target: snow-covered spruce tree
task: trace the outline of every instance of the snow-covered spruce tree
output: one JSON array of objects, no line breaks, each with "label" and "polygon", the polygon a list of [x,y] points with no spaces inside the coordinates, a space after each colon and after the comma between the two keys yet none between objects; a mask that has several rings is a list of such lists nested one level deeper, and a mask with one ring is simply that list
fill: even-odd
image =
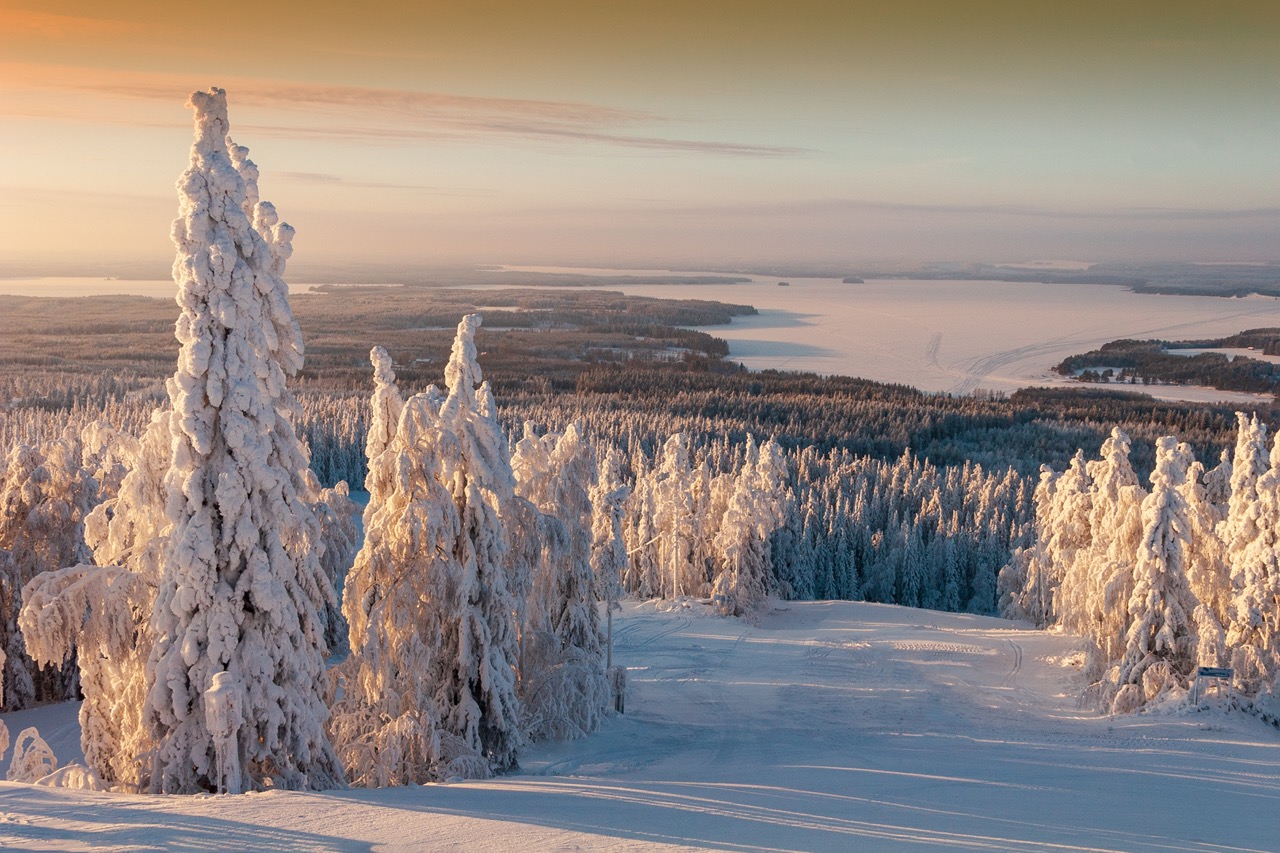
[{"label": "snow-covered spruce tree", "polygon": [[1260,534],[1255,513],[1258,480],[1270,467],[1266,438],[1266,427],[1256,416],[1250,417],[1237,411],[1237,439],[1231,468],[1230,491],[1226,515],[1219,527],[1219,537],[1223,543],[1227,564],[1232,567],[1232,588],[1239,589],[1244,581],[1240,574],[1243,554],[1253,540]]},{"label": "snow-covered spruce tree", "polygon": [[1057,624],[1061,619],[1061,585],[1080,555],[1088,554],[1091,544],[1090,516],[1092,507],[1093,486],[1083,452],[1078,450],[1067,469],[1059,476],[1054,490],[1050,521],[1047,528],[1050,534],[1046,548],[1049,570],[1045,579],[1049,609],[1046,615],[1047,624]]},{"label": "snow-covered spruce tree", "polygon": [[521,611],[518,599],[528,587],[523,561],[513,559],[508,524],[518,524],[518,506],[507,441],[497,420],[492,394],[478,364],[474,337],[481,320],[473,313],[460,321],[446,372],[447,396],[439,403],[442,428],[453,433],[457,448],[442,456],[442,476],[458,510],[461,526],[454,548],[454,558],[462,565],[461,631],[456,664],[459,696],[465,691],[472,699],[480,717],[474,721],[466,702],[442,711],[442,724],[449,733],[464,737],[477,726],[481,752],[494,773],[514,769],[523,739],[516,685],[518,650],[517,620]]},{"label": "snow-covered spruce tree", "polygon": [[1180,490],[1188,509],[1188,539],[1186,551],[1186,569],[1189,586],[1196,603],[1193,617],[1198,639],[1197,661],[1200,665],[1215,667],[1229,665],[1225,645],[1225,630],[1231,598],[1230,573],[1223,557],[1222,546],[1215,529],[1225,514],[1209,500],[1204,482],[1208,475],[1199,461],[1191,460],[1186,479]]},{"label": "snow-covered spruce tree", "polygon": [[[458,450],[440,445],[457,439],[441,426],[436,405],[427,395],[416,395],[402,405],[387,407],[387,401],[398,399],[387,353],[379,348],[372,353],[376,383],[372,424],[382,439],[370,442],[369,479],[372,489],[365,517],[366,537],[346,582],[343,609],[350,627],[351,654],[336,670],[340,683],[331,721],[334,742],[352,783],[372,787],[486,776],[490,770],[480,751],[480,710],[465,680],[463,618],[464,568],[457,558],[460,519],[451,493],[441,479],[441,457],[457,456]],[[461,733],[451,735],[441,724],[447,715]],[[396,409],[397,424],[383,422]]]},{"label": "snow-covered spruce tree", "polygon": [[114,496],[97,505],[85,520],[85,537],[97,566],[81,565],[39,575],[27,585],[21,620],[32,655],[41,663],[58,664],[76,656],[83,698],[80,710],[81,744],[88,765],[105,784],[138,791],[146,782],[153,743],[142,718],[146,697],[146,665],[152,646],[149,626],[169,532],[164,481],[171,461],[169,413],[157,410],[140,442],[124,441],[116,450],[127,470]]},{"label": "snow-covered spruce tree", "polygon": [[[302,473],[307,484],[307,500],[316,517],[318,526],[318,540],[314,546],[323,574],[337,596],[341,595],[346,576],[353,563],[359,543],[359,532],[357,521],[361,514],[360,508],[351,500],[348,484],[341,480],[331,488],[323,488],[315,474],[308,468]],[[333,653],[341,648],[347,639],[348,629],[340,607],[339,597],[324,601],[319,611],[324,627],[324,645]]]},{"label": "snow-covered spruce tree", "polygon": [[786,463],[779,446],[773,439],[758,449],[749,436],[746,457],[715,542],[720,564],[711,590],[718,610],[724,615],[746,615],[758,610],[769,598],[772,573],[768,536],[782,523],[785,504]]},{"label": "snow-covered spruce tree", "polygon": [[[629,556],[623,577],[623,584],[626,591],[641,599],[655,598],[660,594],[662,575],[658,541],[661,537],[656,524],[656,500],[651,473],[644,464],[633,464],[634,480],[635,485],[628,497],[624,511],[626,547]],[[643,462],[644,454],[638,454],[637,462]]]},{"label": "snow-covered spruce tree", "polygon": [[1236,687],[1249,696],[1275,689],[1280,671],[1280,433],[1271,450],[1269,467],[1258,476],[1252,488],[1253,500],[1247,507],[1236,511],[1235,489],[1231,509],[1225,523],[1229,531],[1234,527],[1238,535],[1226,545],[1232,569],[1232,599],[1227,613],[1226,642],[1231,651]]},{"label": "snow-covered spruce tree", "polygon": [[0,648],[6,655],[0,680],[5,684],[3,709],[20,709],[39,703],[74,698],[74,666],[59,659],[56,666],[41,668],[29,655],[19,623],[25,585],[44,573],[88,561],[90,555],[84,543],[84,520],[96,498],[97,484],[81,464],[81,452],[76,435],[69,433],[62,438],[35,446],[17,445],[9,453],[0,470]]},{"label": "snow-covered spruce tree", "polygon": [[325,733],[323,625],[317,607],[333,594],[310,546],[318,539],[315,517],[304,499],[306,457],[287,416],[296,407],[284,383],[303,363],[301,339],[287,302],[287,287],[274,271],[276,256],[245,214],[244,182],[228,156],[225,91],[213,89],[190,96],[196,127],[190,167],[179,180],[179,214],[173,229],[180,314],[175,331],[181,346],[177,371],[168,383],[173,460],[166,482],[171,533],[151,626],[154,643],[148,664],[149,696],[143,718],[155,743],[149,786],[153,792],[240,791],[266,785],[298,789],[325,789],[343,784],[341,768]]},{"label": "snow-covered spruce tree", "polygon": [[1156,467],[1151,477],[1153,489],[1142,503],[1143,539],[1138,552],[1133,591],[1128,608],[1132,621],[1127,634],[1125,654],[1116,671],[1112,711],[1122,713],[1136,709],[1174,687],[1185,687],[1197,660],[1197,640],[1193,618],[1196,602],[1187,581],[1186,562],[1190,539],[1189,507],[1182,491],[1192,459],[1190,448],[1171,437],[1162,437],[1156,444]]},{"label": "snow-covered spruce tree", "polygon": [[1147,496],[1129,462],[1130,440],[1120,429],[1114,429],[1101,448],[1100,459],[1088,463],[1087,470],[1092,482],[1091,502],[1089,510],[1089,545],[1077,553],[1065,576],[1062,592],[1061,622],[1066,628],[1085,637],[1087,642],[1086,678],[1097,683],[1124,653],[1131,617],[1129,609],[1133,591],[1136,562],[1143,534],[1142,503]]},{"label": "snow-covered spruce tree", "polygon": [[600,631],[596,584],[592,571],[592,507],[589,491],[594,485],[597,464],[594,450],[582,437],[576,424],[571,424],[563,434],[549,433],[539,439],[527,423],[524,437],[518,444],[512,462],[519,495],[532,502],[544,517],[542,557],[532,576],[521,639],[521,695],[527,720],[526,731],[532,739],[583,737],[599,727],[609,700],[603,641]]},{"label": "snow-covered spruce tree", "polygon": [[620,458],[614,447],[608,446],[600,460],[597,480],[591,491],[591,501],[593,510],[592,527],[591,566],[595,578],[597,598],[605,603],[607,618],[607,637],[608,647],[606,665],[612,667],[612,612],[624,593],[623,574],[627,565],[627,553],[624,530],[624,509],[630,491],[622,479]]},{"label": "snow-covered spruce tree", "polygon": [[1048,627],[1052,611],[1052,596],[1048,580],[1052,572],[1048,551],[1053,495],[1058,475],[1047,465],[1042,465],[1033,498],[1034,514],[1032,543],[1013,551],[1010,561],[1000,572],[998,578],[1000,612],[1007,618],[1028,620],[1039,627]]},{"label": "snow-covered spruce tree", "polygon": [[654,524],[656,529],[659,573],[657,591],[662,597],[676,598],[682,595],[700,595],[705,578],[692,564],[691,554],[694,550],[697,533],[692,486],[693,474],[689,456],[687,436],[677,433],[667,439],[662,449],[661,462],[652,473],[653,479],[651,490],[654,497]]}]

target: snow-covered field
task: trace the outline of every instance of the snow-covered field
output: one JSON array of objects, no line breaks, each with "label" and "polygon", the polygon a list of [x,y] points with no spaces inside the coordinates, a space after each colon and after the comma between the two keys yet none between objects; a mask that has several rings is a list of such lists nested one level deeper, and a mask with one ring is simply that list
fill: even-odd
[{"label": "snow-covered field", "polygon": [[[1027,386],[1074,384],[1049,370],[1066,357],[1121,338],[1188,339],[1225,336],[1245,329],[1280,325],[1280,299],[1258,296],[1234,298],[1140,294],[1112,285],[1051,284],[984,281],[878,280],[846,285],[839,279],[787,278],[788,287],[777,287],[778,277],[751,276],[753,284],[609,286],[631,294],[670,298],[698,298],[750,304],[760,310],[759,316],[734,318],[733,324],[702,329],[729,342],[731,357],[752,369],[801,370],[906,384],[923,390],[964,394],[982,388],[1009,392]],[[1198,401],[1270,402],[1271,397],[1187,387],[1136,386],[1157,398]],[[594,270],[542,267],[512,267],[516,270],[614,275],[671,273],[659,271]]]},{"label": "snow-covered field", "polygon": [[[652,604],[630,604],[615,622],[617,661],[631,668],[628,710],[587,741],[539,746],[524,754],[522,774],[484,782],[309,794],[271,792],[229,797],[135,797],[0,782],[0,847],[35,850],[432,850],[487,851],[788,850],[1275,851],[1280,807],[1280,734],[1251,717],[1219,711],[1109,718],[1081,709],[1076,701],[1071,639],[997,619],[858,603],[783,603],[757,625],[707,615],[699,606],[660,613]],[[3,716],[13,734],[35,721],[64,761],[76,753],[73,707],[59,706]]]}]

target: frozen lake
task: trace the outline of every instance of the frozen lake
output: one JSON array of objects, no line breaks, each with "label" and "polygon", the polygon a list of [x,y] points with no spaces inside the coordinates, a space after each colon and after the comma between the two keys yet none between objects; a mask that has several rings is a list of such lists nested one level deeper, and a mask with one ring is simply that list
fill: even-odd
[{"label": "frozen lake", "polygon": [[[980,281],[872,280],[862,284],[844,284],[838,279],[788,278],[789,286],[779,287],[777,277],[752,276],[749,284],[703,285],[610,285],[608,289],[662,298],[695,298],[752,304],[760,315],[738,318],[730,325],[702,328],[729,342],[731,357],[752,369],[801,370],[906,384],[928,391],[962,394],[984,389],[1009,392],[1027,386],[1075,384],[1049,371],[1064,358],[1121,338],[1159,338],[1173,340],[1224,336],[1249,328],[1280,326],[1280,299],[1258,296],[1235,298],[1136,294],[1118,286]],[[109,280],[90,278],[0,279],[0,294],[67,297],[119,293],[171,298],[175,289],[172,281]],[[1140,390],[1165,399],[1251,403],[1270,399],[1261,396],[1182,386],[1136,386]],[[519,271],[610,275],[713,275],[707,272],[539,267],[510,267],[514,285]],[[292,284],[293,293],[308,292],[314,285]]]},{"label": "frozen lake", "polygon": [[[1118,286],[980,281],[875,280],[849,285],[838,279],[786,278],[790,286],[780,287],[778,277],[752,276],[752,284],[712,285],[639,285],[608,288],[632,294],[671,298],[697,298],[751,304],[761,311],[758,316],[736,318],[731,325],[701,328],[729,342],[731,357],[752,369],[795,370],[847,375],[911,385],[924,390],[962,394],[981,389],[1011,391],[1031,385],[1077,385],[1049,371],[1064,358],[1121,338],[1185,339],[1224,336],[1249,328],[1280,326],[1280,300],[1270,297],[1233,298],[1137,294]],[[1168,399],[1249,403],[1269,397],[1178,386],[1136,386],[1136,390]],[[508,267],[511,271],[570,272],[606,275],[673,274],[667,271],[597,270],[542,267]]]}]

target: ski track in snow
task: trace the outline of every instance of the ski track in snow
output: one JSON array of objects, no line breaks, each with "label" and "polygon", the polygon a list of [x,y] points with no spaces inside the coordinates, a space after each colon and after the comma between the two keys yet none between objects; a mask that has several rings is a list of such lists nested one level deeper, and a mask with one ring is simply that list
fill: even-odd
[{"label": "ski track in snow", "polygon": [[[615,661],[629,668],[628,714],[611,718],[600,733],[581,741],[537,745],[524,753],[521,774],[493,780],[420,787],[311,793],[272,791],[240,796],[162,797],[104,794],[0,782],[0,847],[36,850],[449,850],[468,851],[809,850],[1142,851],[1275,850],[1280,791],[1280,733],[1247,716],[1222,710],[1104,717],[1078,705],[1076,671],[1055,663],[1075,649],[1074,639],[1003,620],[861,603],[781,603],[755,623],[716,617],[696,605],[667,612],[655,605],[629,603],[615,619]],[[73,704],[4,715],[12,733],[31,723],[48,729],[53,747],[63,760],[76,754]]]}]

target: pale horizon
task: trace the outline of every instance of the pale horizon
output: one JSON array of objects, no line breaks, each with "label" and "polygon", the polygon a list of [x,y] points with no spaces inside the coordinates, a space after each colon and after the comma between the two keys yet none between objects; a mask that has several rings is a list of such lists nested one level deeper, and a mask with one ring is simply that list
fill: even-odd
[{"label": "pale horizon", "polygon": [[811,0],[786,10],[764,3],[651,6],[641,15],[568,1],[531,8],[512,2],[426,10],[395,2],[363,14],[291,3],[221,8],[195,31],[180,7],[140,0],[104,7],[79,0],[0,0],[0,112],[6,120],[5,169],[0,175],[0,259],[23,270],[137,264],[166,268],[176,180],[191,140],[187,93],[216,84],[228,91],[232,135],[260,166],[262,192],[297,229],[297,264],[532,264],[689,267],[801,264],[845,266],[1037,260],[1266,262],[1280,260],[1280,9],[1264,3],[1092,3],[1034,7],[990,0],[960,8],[930,0],[891,9]]}]

